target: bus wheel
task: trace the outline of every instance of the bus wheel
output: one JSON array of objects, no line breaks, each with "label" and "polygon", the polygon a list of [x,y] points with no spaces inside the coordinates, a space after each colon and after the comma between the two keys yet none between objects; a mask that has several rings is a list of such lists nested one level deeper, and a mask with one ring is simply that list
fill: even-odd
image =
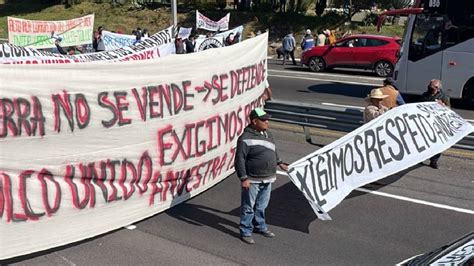
[{"label": "bus wheel", "polygon": [[469,109],[474,109],[474,78],[471,78],[465,85],[463,91],[462,97],[465,104]]},{"label": "bus wheel", "polygon": [[314,57],[309,60],[308,65],[309,69],[314,72],[321,72],[325,70],[325,64],[324,59],[323,59],[320,57]]},{"label": "bus wheel", "polygon": [[375,72],[378,76],[383,77],[387,77],[392,75],[394,68],[392,64],[390,62],[386,61],[379,61],[375,64],[374,69]]}]

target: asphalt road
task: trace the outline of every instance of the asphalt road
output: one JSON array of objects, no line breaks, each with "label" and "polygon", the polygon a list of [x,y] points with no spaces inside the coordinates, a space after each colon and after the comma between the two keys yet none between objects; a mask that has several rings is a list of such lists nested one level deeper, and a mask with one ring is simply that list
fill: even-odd
[{"label": "asphalt road", "polygon": [[[286,176],[280,174],[273,188],[271,201],[267,211],[267,220],[271,229],[277,236],[273,240],[255,235],[256,245],[250,246],[240,241],[238,232],[240,197],[239,180],[232,175],[206,192],[178,206],[136,224],[135,230],[121,229],[77,243],[1,262],[17,265],[226,265],[242,264],[263,265],[391,265],[418,254],[436,249],[474,230],[474,152],[447,150],[440,161],[440,170],[435,170],[423,165],[418,165],[355,191],[329,213],[333,221],[318,221],[307,201]],[[364,106],[363,98],[372,87],[382,81],[369,73],[338,71],[326,74],[309,73],[297,67],[284,69],[270,61],[269,79],[276,100],[282,100]],[[273,123],[273,130],[281,156],[288,162],[294,161],[335,140],[342,133],[321,131],[314,138],[316,145],[306,144],[299,128]],[[456,109],[464,118],[474,119],[473,111]]]},{"label": "asphalt road", "polygon": [[[365,187],[385,196],[355,191],[329,213],[333,217],[332,221],[317,220],[309,204],[286,176],[280,174],[273,188],[271,201],[267,211],[267,221],[277,236],[273,240],[255,235],[256,245],[250,246],[240,241],[238,232],[240,196],[239,182],[234,174],[206,192],[178,206],[136,224],[137,228],[133,230],[122,229],[81,242],[3,262],[18,265],[219,265],[249,264],[247,265],[392,265],[414,255],[435,249],[456,239],[474,230],[474,180],[472,176],[474,169],[474,153],[462,154],[450,152],[440,160],[441,169],[434,170],[424,165],[419,165]],[[281,156],[290,163],[320,147],[305,142],[302,134],[291,131],[274,129],[286,126],[274,124],[273,130]],[[333,141],[337,135],[327,137],[315,135],[315,142],[321,146]],[[405,196],[405,200],[390,198],[389,195]],[[426,204],[414,203],[409,199],[424,200]],[[436,207],[427,204],[441,204]]]},{"label": "asphalt road", "polygon": [[[312,103],[316,103],[320,104],[324,103],[354,106],[365,107],[366,103],[364,99],[372,88],[382,86],[383,78],[378,77],[370,71],[341,69],[336,69],[329,72],[317,73],[310,72],[307,68],[287,64],[284,68],[281,64],[281,60],[269,60],[268,65],[268,79],[273,92],[274,99],[296,102]],[[465,119],[474,120],[474,111],[467,109],[465,105],[459,100],[451,100],[452,108]],[[406,102],[415,102],[420,99],[411,95],[404,95]]]}]

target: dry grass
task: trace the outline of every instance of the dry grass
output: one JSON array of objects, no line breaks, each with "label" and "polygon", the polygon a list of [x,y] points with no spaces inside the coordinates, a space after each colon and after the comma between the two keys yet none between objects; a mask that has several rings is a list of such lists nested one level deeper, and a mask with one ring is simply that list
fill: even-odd
[{"label": "dry grass", "polygon": [[[40,4],[38,0],[25,0],[19,1],[15,4],[4,4],[4,0],[0,0],[0,38],[8,38],[7,25],[7,16],[38,20],[65,20],[95,13],[95,28],[102,25],[108,30],[117,31],[130,34],[135,27],[146,28],[151,34],[171,25],[171,12],[169,7],[163,7],[152,10],[150,9],[136,10],[126,6],[114,7],[109,4],[98,4],[86,2],[67,8],[62,5],[45,6]],[[301,38],[303,31],[308,28],[314,31],[327,28],[332,29],[341,24],[342,17],[333,16],[316,17],[309,12],[305,15],[291,13],[285,14],[266,12],[240,12],[231,11],[231,27],[245,25],[244,37],[251,36],[259,30],[263,31],[267,29],[270,31],[270,42],[279,42],[289,30],[293,30],[296,34],[297,41]],[[178,24],[187,27],[193,27],[195,23],[195,14],[194,10],[178,12]],[[385,26],[381,34],[391,36],[403,34],[403,26]],[[207,16],[216,20],[226,14],[228,10],[220,11],[203,11]],[[361,32],[376,33],[375,27],[356,27],[352,32]]]}]

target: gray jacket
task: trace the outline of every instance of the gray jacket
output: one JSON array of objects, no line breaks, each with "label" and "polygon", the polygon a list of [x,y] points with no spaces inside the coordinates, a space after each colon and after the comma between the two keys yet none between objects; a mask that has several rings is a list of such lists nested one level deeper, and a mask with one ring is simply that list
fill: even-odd
[{"label": "gray jacket", "polygon": [[281,163],[277,153],[274,140],[270,132],[267,131],[263,132],[259,132],[249,127],[246,127],[243,134],[238,139],[234,164],[237,175],[242,181],[249,177],[256,178],[265,178],[276,174],[276,168],[278,163]]}]

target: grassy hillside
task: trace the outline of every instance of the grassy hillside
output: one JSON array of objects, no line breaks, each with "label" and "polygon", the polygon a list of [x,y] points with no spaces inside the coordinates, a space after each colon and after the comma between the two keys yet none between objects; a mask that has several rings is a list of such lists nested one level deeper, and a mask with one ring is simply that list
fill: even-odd
[{"label": "grassy hillside", "polygon": [[[114,7],[109,4],[98,4],[86,2],[67,8],[62,5],[44,5],[38,0],[20,0],[13,4],[5,4],[4,0],[0,0],[0,38],[8,39],[7,24],[7,16],[38,20],[62,20],[74,18],[95,13],[95,28],[102,25],[108,30],[129,33],[136,27],[146,28],[152,33],[171,25],[171,13],[169,7],[161,7],[154,9],[137,10],[128,6]],[[348,30],[348,26],[343,26],[343,16],[332,13],[319,17],[294,13],[244,12],[230,10],[231,15],[230,27],[245,25],[244,36],[252,35],[259,30],[263,31],[267,29],[270,31],[270,42],[278,42],[292,28],[295,32],[298,40],[305,29],[309,28],[314,31],[327,28],[332,29],[338,27],[341,32]],[[195,10],[178,10],[178,24],[187,27],[193,27],[195,23]],[[383,27],[383,35],[401,35],[403,27],[399,26]],[[202,11],[209,18],[217,20],[226,14],[229,10],[220,11]],[[375,27],[361,27],[350,25],[352,32],[359,32],[376,33]]]}]

